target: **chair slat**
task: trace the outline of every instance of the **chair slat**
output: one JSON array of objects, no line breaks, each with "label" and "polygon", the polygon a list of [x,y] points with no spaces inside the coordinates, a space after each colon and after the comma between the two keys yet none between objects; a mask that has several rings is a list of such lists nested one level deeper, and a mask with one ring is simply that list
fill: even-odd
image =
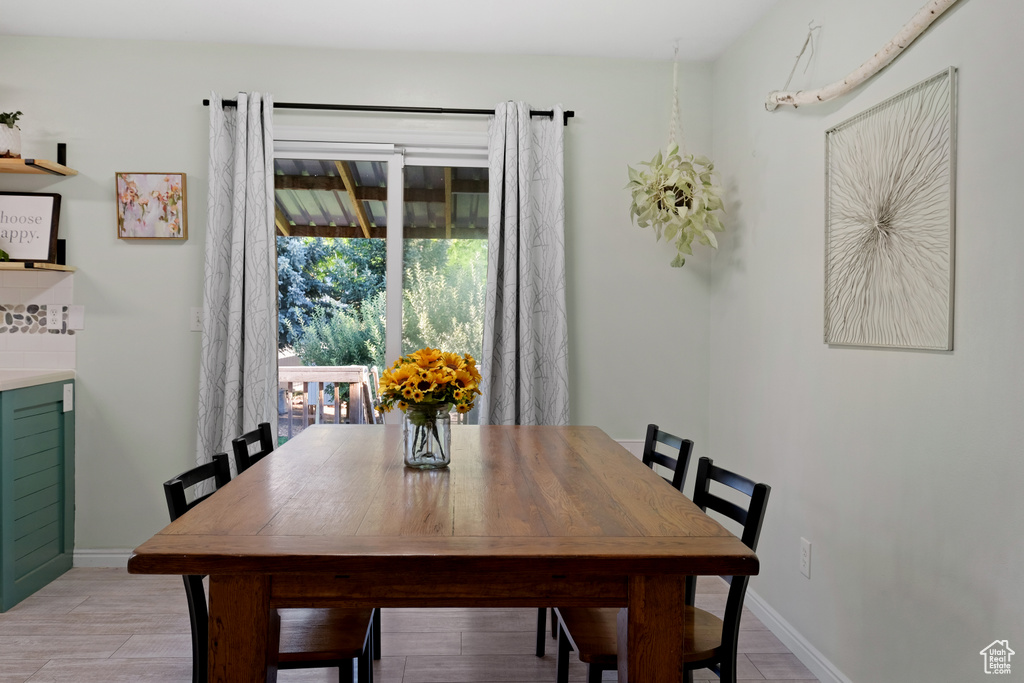
[{"label": "chair slat", "polygon": [[[274,449],[275,443],[270,424],[265,422],[259,424],[257,428],[232,440],[232,446],[237,472],[240,474],[246,470],[253,464],[270,454]],[[256,452],[250,453],[249,447],[253,444],[259,444]]]}]

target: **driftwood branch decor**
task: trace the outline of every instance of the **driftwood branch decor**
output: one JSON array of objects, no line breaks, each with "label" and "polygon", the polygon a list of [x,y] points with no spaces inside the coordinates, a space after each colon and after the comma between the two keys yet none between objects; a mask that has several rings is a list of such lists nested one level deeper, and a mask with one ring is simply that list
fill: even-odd
[{"label": "driftwood branch decor", "polygon": [[958,0],[929,0],[905,26],[880,50],[870,59],[842,80],[812,91],[773,91],[767,97],[765,106],[768,111],[773,111],[780,105],[790,105],[794,107],[832,100],[849,92],[873,76],[890,63],[900,54],[943,13]]}]

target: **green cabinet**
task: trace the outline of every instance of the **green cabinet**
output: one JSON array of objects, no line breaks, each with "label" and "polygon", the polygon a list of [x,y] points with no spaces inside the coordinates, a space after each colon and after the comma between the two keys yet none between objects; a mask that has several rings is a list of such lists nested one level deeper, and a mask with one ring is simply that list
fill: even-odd
[{"label": "green cabinet", "polygon": [[64,411],[64,385],[74,385],[73,380],[0,391],[0,612],[7,610],[71,568],[74,543],[74,411]]}]

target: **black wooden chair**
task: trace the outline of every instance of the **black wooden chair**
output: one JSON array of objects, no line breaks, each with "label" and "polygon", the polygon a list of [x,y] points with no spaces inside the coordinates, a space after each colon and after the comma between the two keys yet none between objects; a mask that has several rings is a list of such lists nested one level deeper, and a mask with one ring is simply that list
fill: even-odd
[{"label": "black wooden chair", "polygon": [[[268,455],[274,450],[275,440],[269,423],[264,422],[259,424],[257,428],[232,440],[232,446],[237,472],[240,474],[252,465]],[[258,444],[257,450],[251,453],[250,448],[254,444]]]},{"label": "black wooden chair", "polygon": [[[738,638],[741,614],[749,576],[722,577],[730,584],[723,620],[692,605],[695,588],[695,577],[687,577],[686,599],[683,605],[685,625],[684,660],[684,681],[692,681],[692,671],[709,667],[726,683],[735,683]],[[600,681],[602,672],[617,669],[617,608],[555,608],[559,629],[557,662],[556,667],[558,683],[568,683],[568,653],[575,648],[582,661],[588,664],[588,683]],[[693,502],[704,511],[712,510],[743,525],[741,540],[752,550],[756,550],[770,489],[766,484],[758,483],[714,465],[711,459],[704,457],[699,461]],[[746,507],[733,503],[709,491],[712,480],[749,496]]]},{"label": "black wooden chair", "polygon": [[662,466],[672,473],[671,479],[658,473],[677,490],[682,491],[687,473],[693,446],[693,442],[660,430],[658,426],[649,423],[642,458],[642,462],[657,472],[655,465]]},{"label": "black wooden chair", "polygon": [[[278,609],[280,631],[277,658],[277,669],[317,668],[338,667],[340,683],[354,683],[353,665],[357,663],[359,683],[372,683],[372,609],[325,609]],[[230,482],[230,468],[227,453],[213,455],[212,461],[187,470],[163,484],[169,514],[172,522],[209,497],[218,489]],[[183,577],[188,602],[192,636],[193,664],[192,683],[206,683],[208,675],[209,615],[202,575],[188,575]],[[213,491],[203,493],[201,488],[188,492],[194,487],[211,486]]]},{"label": "black wooden chair", "polygon": [[[657,473],[679,491],[683,489],[694,442],[660,430],[657,424],[648,424],[642,457],[642,462]],[[545,651],[547,608],[539,608],[537,622],[536,657],[544,657]],[[551,638],[557,638],[557,621],[552,607],[551,609]],[[672,472],[672,478],[666,477],[656,470],[655,464]]]}]

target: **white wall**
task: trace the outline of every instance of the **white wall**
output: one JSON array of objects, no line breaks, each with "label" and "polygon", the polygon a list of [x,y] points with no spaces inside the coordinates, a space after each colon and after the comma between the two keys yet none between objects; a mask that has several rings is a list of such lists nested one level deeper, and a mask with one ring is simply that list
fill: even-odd
[{"label": "white wall", "polygon": [[[1024,5],[1018,0],[963,0],[876,79],[835,103],[766,113],[762,104],[768,92],[783,85],[812,20],[822,26],[811,69],[794,77],[794,89],[810,89],[842,78],[885,44],[921,6],[921,0],[784,0],[714,65],[714,156],[729,189],[729,227],[716,258],[711,308],[711,452],[715,458],[774,485],[761,543],[762,574],[751,583],[754,589],[848,678],[862,683],[983,680],[981,649],[999,637],[1021,652],[1024,645],[1023,507],[1018,498],[1024,473],[1021,443],[1024,408],[1024,317],[1020,209],[1024,135],[1021,131]],[[823,344],[824,130],[952,65],[959,68],[956,271],[954,351],[947,353],[830,347]],[[811,580],[798,572],[799,537],[813,541]]]},{"label": "white wall", "polygon": [[[56,142],[68,142],[68,164],[81,172],[77,177],[5,176],[3,188],[62,193],[61,236],[67,238],[68,263],[77,266],[75,297],[86,309],[86,329],[78,334],[77,548],[129,548],[163,527],[167,515],[159,483],[193,462],[199,335],[188,331],[188,308],[200,305],[206,204],[208,111],[199,103],[212,90],[229,95],[240,90],[270,91],[277,101],[471,107],[488,107],[503,99],[523,99],[542,109],[559,102],[577,112],[566,132],[566,225],[572,421],[599,425],[615,438],[642,438],[648,420],[693,438],[699,452],[706,444],[708,393],[708,256],[691,258],[684,269],[670,269],[672,249],[629,223],[626,164],[648,159],[667,141],[672,69],[669,62],[389,53],[4,37],[0,43],[0,99],[4,110],[21,109],[24,154],[53,159]],[[188,177],[189,241],[152,244],[120,241],[115,238],[114,173],[121,171],[185,172]],[[711,144],[710,65],[688,65],[681,69],[682,110],[691,151],[708,152]],[[324,123],[324,116],[281,114],[278,124]],[[442,121],[417,119],[413,126],[442,126]]]}]

